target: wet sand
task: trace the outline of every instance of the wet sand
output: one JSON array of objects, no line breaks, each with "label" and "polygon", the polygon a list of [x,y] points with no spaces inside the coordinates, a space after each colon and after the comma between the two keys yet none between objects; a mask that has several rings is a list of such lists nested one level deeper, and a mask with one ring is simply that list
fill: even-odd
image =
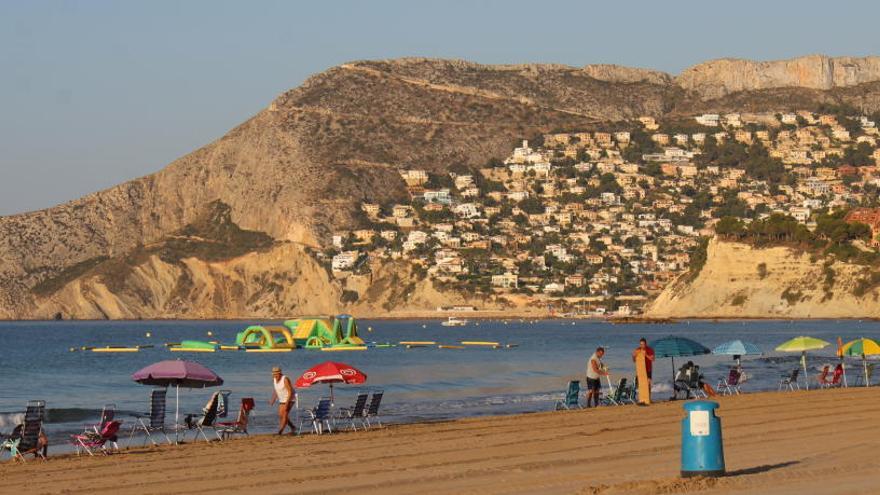
[{"label": "wet sand", "polygon": [[133,449],[117,455],[94,457],[57,456],[46,462],[0,465],[0,493],[111,493],[115,495],[163,493],[274,493],[493,494],[613,494],[696,493],[719,494],[846,494],[877,493],[880,469],[880,387],[758,394],[719,398],[728,476],[716,479],[679,479],[680,420],[683,415],[680,402],[657,403],[647,408],[631,406],[459,420],[442,423],[403,425],[370,431],[319,436],[283,437],[260,436],[221,443]]}]

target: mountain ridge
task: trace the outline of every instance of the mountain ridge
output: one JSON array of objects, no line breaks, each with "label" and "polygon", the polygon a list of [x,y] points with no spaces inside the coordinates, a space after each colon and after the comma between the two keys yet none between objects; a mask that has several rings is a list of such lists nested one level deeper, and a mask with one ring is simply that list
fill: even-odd
[{"label": "mountain ridge", "polygon": [[[833,101],[875,110],[880,109],[880,57],[840,57],[810,56],[786,61],[756,62],[723,59],[697,64],[676,77],[657,71],[602,64],[574,67],[557,64],[484,65],[464,61],[418,58],[350,62],[309,77],[302,85],[282,93],[266,107],[218,139],[174,161],[160,171],[48,209],[0,217],[0,317],[25,318],[46,299],[33,289],[75,266],[103,257],[120,257],[142,245],[161,242],[205,213],[215,201],[228,205],[230,220],[243,229],[264,233],[274,239],[318,248],[335,229],[356,227],[364,221],[359,202],[390,203],[406,199],[406,188],[397,171],[400,167],[420,168],[436,173],[458,164],[473,168],[507,153],[516,141],[556,129],[586,129],[603,122],[754,106],[789,108]],[[792,80],[805,86],[787,86]]]}]

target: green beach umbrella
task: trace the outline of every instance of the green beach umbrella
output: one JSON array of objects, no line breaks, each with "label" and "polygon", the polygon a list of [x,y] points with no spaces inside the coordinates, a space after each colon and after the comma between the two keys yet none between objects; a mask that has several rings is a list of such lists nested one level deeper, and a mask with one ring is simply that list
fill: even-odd
[{"label": "green beach umbrella", "polygon": [[865,338],[860,338],[849,342],[842,347],[841,351],[844,356],[848,356],[861,357],[865,376],[865,386],[869,386],[869,380],[867,364],[867,356],[872,355],[880,355],[880,344],[871,339]]},{"label": "green beach umbrella", "polygon": [[806,360],[806,351],[819,350],[824,348],[831,344],[823,340],[806,336],[799,336],[783,343],[776,347],[776,351],[783,352],[801,352],[801,360],[804,371],[806,385],[806,389],[809,390],[809,381]]}]

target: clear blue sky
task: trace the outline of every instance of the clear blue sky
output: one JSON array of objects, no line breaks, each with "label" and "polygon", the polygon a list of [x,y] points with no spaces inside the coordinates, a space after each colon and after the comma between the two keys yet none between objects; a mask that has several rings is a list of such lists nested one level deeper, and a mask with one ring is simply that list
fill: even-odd
[{"label": "clear blue sky", "polygon": [[749,1],[600,2],[502,1],[419,2],[415,1],[360,2],[330,1],[302,2],[143,1],[139,2],[0,0],[0,215],[48,207],[159,169],[174,159],[208,143],[268,104],[277,94],[302,82],[311,74],[348,60],[408,56],[455,57],[486,63],[555,62],[578,66],[590,63],[616,63],[675,72],[703,60],[728,56],[761,59],[785,58],[804,54],[855,55],[880,54],[876,24],[880,16],[880,4],[875,2]]}]

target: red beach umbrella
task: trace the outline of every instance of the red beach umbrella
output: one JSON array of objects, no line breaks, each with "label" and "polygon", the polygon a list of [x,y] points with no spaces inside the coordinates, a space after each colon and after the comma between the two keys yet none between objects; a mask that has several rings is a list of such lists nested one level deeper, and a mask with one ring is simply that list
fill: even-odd
[{"label": "red beach umbrella", "polygon": [[295,382],[295,387],[308,388],[314,384],[325,383],[330,384],[331,402],[333,398],[333,392],[332,388],[334,383],[357,384],[365,383],[367,375],[361,371],[347,364],[329,361],[317,365],[304,372]]}]

